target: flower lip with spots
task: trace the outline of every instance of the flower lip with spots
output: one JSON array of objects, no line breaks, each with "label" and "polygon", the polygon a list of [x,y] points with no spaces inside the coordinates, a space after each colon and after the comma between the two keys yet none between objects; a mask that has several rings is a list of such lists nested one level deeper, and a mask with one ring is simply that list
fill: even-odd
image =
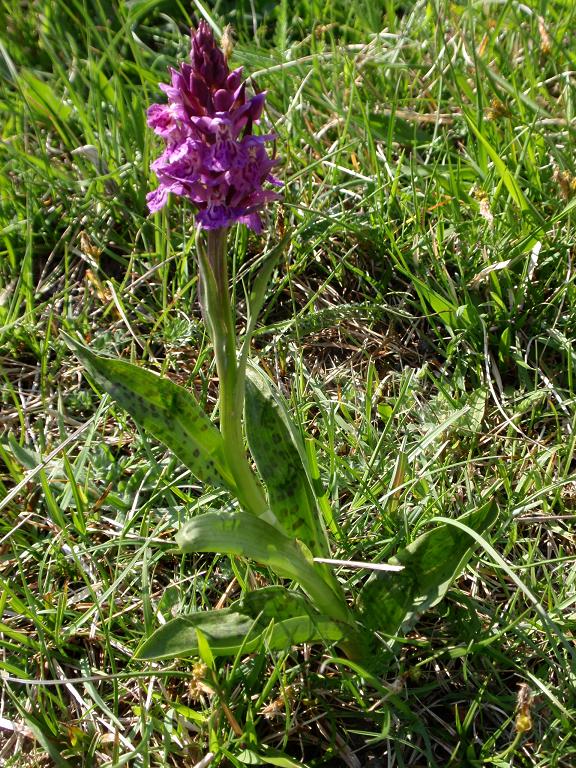
[{"label": "flower lip with spots", "polygon": [[159,180],[159,187],[146,196],[150,212],[158,211],[166,204],[170,193],[189,199],[197,208],[196,224],[205,229],[226,228],[237,222],[244,223],[258,233],[262,228],[260,212],[265,204],[281,197],[278,193],[264,187],[265,183],[282,186],[272,173],[278,161],[269,157],[265,144],[275,138],[274,134],[253,135],[253,126],[259,121],[265,102],[265,91],[247,99],[245,84],[241,80],[242,68],[230,71],[223,53],[216,45],[211,29],[203,20],[191,37],[191,64],[181,63],[179,70],[171,69],[171,83],[159,85],[168,97],[168,104],[152,104],[148,111],[148,124],[166,143],[165,152],[151,165]]}]

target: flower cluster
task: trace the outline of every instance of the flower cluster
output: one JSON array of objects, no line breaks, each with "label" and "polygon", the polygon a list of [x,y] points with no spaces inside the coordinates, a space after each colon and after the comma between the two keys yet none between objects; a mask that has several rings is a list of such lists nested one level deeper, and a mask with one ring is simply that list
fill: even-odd
[{"label": "flower cluster", "polygon": [[168,105],[154,104],[148,109],[148,124],[166,141],[166,150],[151,166],[159,178],[159,187],[147,196],[149,211],[154,212],[165,206],[170,192],[187,198],[197,207],[197,223],[204,229],[225,228],[236,222],[244,223],[257,232],[261,230],[259,211],[264,204],[279,197],[277,193],[263,188],[263,183],[282,184],[270,173],[276,162],[267,155],[265,144],[273,135],[252,135],[253,125],[258,122],[264,106],[265,92],[246,99],[245,84],[241,80],[242,68],[230,71],[222,51],[216,46],[212,32],[206,22],[201,22],[191,38],[191,64],[182,63],[179,70],[171,70],[171,85],[159,85],[168,96]]}]

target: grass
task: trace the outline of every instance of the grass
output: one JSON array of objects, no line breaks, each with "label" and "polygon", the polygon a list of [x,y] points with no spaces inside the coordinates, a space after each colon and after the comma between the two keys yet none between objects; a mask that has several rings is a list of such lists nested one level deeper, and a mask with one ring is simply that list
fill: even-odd
[{"label": "grass", "polygon": [[[248,764],[360,766],[573,766],[576,762],[574,463],[576,290],[574,284],[576,7],[565,0],[489,3],[328,1],[213,3],[31,1],[23,6],[3,0],[0,56],[2,128],[0,302],[0,374],[2,378],[0,564],[0,761],[7,766],[180,766]],[[277,133],[286,198],[262,240],[238,230],[232,250],[242,324],[242,286],[283,225],[294,228],[291,245],[273,280],[253,352],[279,383],[310,440],[336,518],[336,558],[383,561],[439,518],[453,518],[491,496],[499,505],[499,522],[443,602],[423,615],[379,680],[318,647],[240,657],[234,663],[186,661],[152,667],[131,659],[138,642],[176,611],[225,605],[251,585],[270,581],[270,574],[236,559],[178,555],[171,540],[185,517],[227,505],[226,495],[200,486],[173,458],[89,385],[59,337],[59,329],[81,332],[94,347],[138,360],[193,388],[209,411],[215,404],[212,358],[197,307],[190,210],[179,204],[155,218],[146,217],[144,195],[154,181],[148,165],[159,150],[144,120],[168,66],[187,54],[186,28],[203,16],[236,30],[235,58],[269,94],[267,119]],[[365,578],[363,571],[339,572],[351,595]]]}]

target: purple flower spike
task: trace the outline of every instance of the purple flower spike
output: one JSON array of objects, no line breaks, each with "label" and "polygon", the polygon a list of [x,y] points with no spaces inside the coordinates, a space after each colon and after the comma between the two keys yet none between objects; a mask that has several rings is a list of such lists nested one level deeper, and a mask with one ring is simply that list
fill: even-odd
[{"label": "purple flower spike", "polygon": [[166,143],[166,151],[151,165],[159,180],[159,187],[147,196],[149,212],[156,212],[166,205],[170,193],[190,199],[197,208],[196,224],[205,229],[226,228],[237,222],[245,224],[258,233],[262,228],[260,211],[265,204],[281,196],[262,187],[265,182],[282,186],[271,172],[278,161],[269,157],[264,146],[265,142],[274,139],[274,135],[252,136],[253,125],[258,122],[264,108],[265,92],[246,99],[241,67],[230,72],[225,56],[216,45],[211,29],[203,20],[191,37],[191,64],[182,63],[179,70],[171,69],[171,83],[159,85],[168,97],[168,105],[152,104],[148,111],[148,124]]}]

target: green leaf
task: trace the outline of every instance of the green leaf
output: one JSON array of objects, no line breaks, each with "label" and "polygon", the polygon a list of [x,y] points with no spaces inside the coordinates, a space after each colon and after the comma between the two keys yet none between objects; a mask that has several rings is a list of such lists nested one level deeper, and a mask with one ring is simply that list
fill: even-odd
[{"label": "green leaf", "polygon": [[214,659],[214,655],[211,648],[210,643],[205,635],[198,625],[196,628],[196,637],[198,648],[198,654],[200,658],[209,669],[215,669]]},{"label": "green leaf", "polygon": [[389,115],[376,113],[372,113],[368,116],[370,129],[374,138],[383,141],[387,141],[390,135],[394,135],[394,141],[403,146],[413,147],[430,141],[430,133],[421,129],[417,120],[409,121],[404,119],[396,114]]},{"label": "green leaf", "polygon": [[455,329],[458,325],[457,318],[457,311],[458,307],[440,294],[432,289],[431,285],[420,279],[415,275],[406,270],[407,275],[420,295],[449,330]]},{"label": "green leaf", "polygon": [[240,752],[236,757],[239,762],[249,765],[260,765],[265,764],[277,766],[281,768],[306,768],[306,764],[299,760],[297,761],[289,757],[282,752],[269,747],[264,750],[262,746],[260,752],[255,752],[254,750],[246,749]]},{"label": "green leaf", "polygon": [[316,617],[318,613],[307,597],[300,593],[281,586],[270,586],[249,592],[230,606],[240,613],[256,618],[282,620],[297,616],[305,616]]},{"label": "green leaf", "polygon": [[71,763],[63,757],[60,751],[59,746],[54,740],[53,736],[42,713],[37,717],[26,710],[15,697],[11,697],[12,701],[26,725],[30,728],[36,740],[53,762],[53,765],[57,768],[70,768]]},{"label": "green leaf", "polygon": [[[385,572],[374,575],[366,584],[359,595],[359,607],[365,626],[394,637],[400,630],[406,631],[414,624],[421,613],[437,603],[444,597],[455,578],[460,574],[473,551],[475,543],[470,536],[453,526],[443,524],[421,535],[391,559],[390,564],[403,564],[404,570],[396,572]],[[495,504],[489,502],[477,509],[457,519],[482,536],[495,521],[497,514]]]},{"label": "green leaf", "polygon": [[291,241],[293,232],[289,229],[281,240],[267,253],[263,255],[261,265],[251,286],[248,296],[248,325],[242,350],[243,359],[246,360],[249,352],[249,342],[252,336],[256,322],[264,304],[266,296],[266,290],[269,284],[271,276],[286,248]]},{"label": "green leaf", "polygon": [[476,389],[467,396],[467,404],[469,408],[468,412],[462,416],[461,420],[456,425],[461,429],[466,430],[474,434],[480,433],[485,412],[487,397],[487,391],[483,386]]},{"label": "green leaf", "polygon": [[455,400],[446,393],[442,391],[432,398],[429,403],[423,410],[423,424],[430,427],[430,434],[436,433],[437,439],[440,435],[466,433],[478,434],[481,430],[486,406],[487,391],[483,386]]},{"label": "green leaf", "polygon": [[333,643],[342,640],[345,635],[346,626],[339,623],[324,615],[318,614],[314,616],[297,616],[271,623],[265,633],[266,645],[272,650],[286,649],[294,645],[299,645],[303,643]]},{"label": "green leaf", "polygon": [[486,138],[480,131],[476,125],[472,117],[464,113],[469,127],[486,150],[492,161],[499,176],[506,187],[512,199],[521,211],[528,210],[530,207],[515,176],[510,171],[494,147],[490,144]]},{"label": "green leaf", "polygon": [[292,423],[285,404],[280,394],[266,375],[256,367],[249,367],[246,373],[246,430],[249,446],[259,472],[267,487],[269,504],[284,530],[302,541],[315,556],[329,556],[328,540],[306,466],[305,449],[298,433]]},{"label": "green leaf", "polygon": [[239,512],[210,512],[194,518],[183,525],[176,535],[176,543],[185,552],[217,552],[246,557],[268,566],[285,578],[298,579],[299,572],[314,568],[313,562],[305,556],[304,551],[295,540],[291,539],[267,522],[248,513]]},{"label": "green leaf", "polygon": [[202,644],[208,646],[213,656],[235,656],[240,653],[251,653],[265,645],[271,650],[283,650],[302,643],[326,642],[330,643],[337,642],[345,636],[346,627],[321,614],[294,616],[278,621],[263,615],[252,617],[231,608],[197,613],[173,619],[154,632],[137,650],[136,657],[145,660],[198,656],[206,651]]},{"label": "green leaf", "polygon": [[257,647],[260,633],[253,619],[229,609],[193,613],[169,621],[153,633],[136,651],[135,657],[149,660],[165,658],[199,656],[200,652],[197,630],[200,631],[213,656],[236,655],[243,647],[247,653]]},{"label": "green leaf", "polygon": [[184,524],[176,536],[177,544],[186,552],[216,552],[246,557],[269,567],[280,576],[297,581],[309,595],[318,611],[344,622],[350,621],[350,614],[344,599],[324,579],[320,570],[301,543],[287,536],[267,522],[248,513],[240,511],[231,513],[223,512],[212,512],[201,515]]},{"label": "green leaf", "polygon": [[19,75],[19,84],[28,104],[41,113],[64,123],[69,122],[72,111],[71,107],[64,101],[60,95],[56,94],[48,83],[41,80],[37,77],[29,70],[23,69]]},{"label": "green leaf", "polygon": [[178,458],[203,482],[235,492],[235,484],[226,462],[222,436],[188,390],[165,378],[123,360],[103,357],[95,354],[67,334],[62,334],[66,342],[82,363],[96,384],[104,390],[143,427],[175,453]]}]

